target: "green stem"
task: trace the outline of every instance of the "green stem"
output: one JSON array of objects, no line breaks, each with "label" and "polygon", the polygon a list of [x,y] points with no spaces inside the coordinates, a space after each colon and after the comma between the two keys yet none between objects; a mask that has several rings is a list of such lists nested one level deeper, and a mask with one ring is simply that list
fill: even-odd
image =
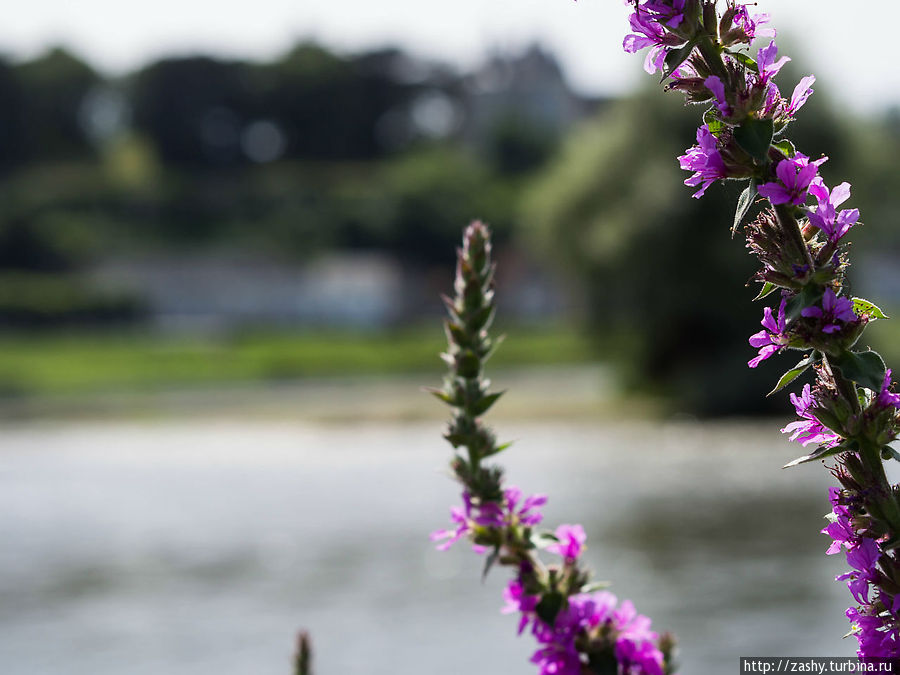
[{"label": "green stem", "polygon": [[719,77],[726,84],[729,78],[729,74],[721,55],[721,49],[708,34],[697,42],[697,47],[711,72]]},{"label": "green stem", "polygon": [[840,370],[835,369],[830,362],[826,353],[823,357],[838,391],[846,400],[854,414],[859,414],[861,411],[859,400],[858,390],[855,383],[844,377]]},{"label": "green stem", "polygon": [[779,223],[785,236],[803,257],[811,272],[814,270],[814,263],[800,229],[799,224],[791,209],[785,204],[773,205]]},{"label": "green stem", "polygon": [[900,506],[894,496],[891,486],[886,477],[879,447],[869,442],[861,441],[859,455],[870,482],[870,490],[866,496],[867,501],[871,500],[877,507],[881,516],[887,524],[890,530],[890,538],[893,539],[900,534]]}]

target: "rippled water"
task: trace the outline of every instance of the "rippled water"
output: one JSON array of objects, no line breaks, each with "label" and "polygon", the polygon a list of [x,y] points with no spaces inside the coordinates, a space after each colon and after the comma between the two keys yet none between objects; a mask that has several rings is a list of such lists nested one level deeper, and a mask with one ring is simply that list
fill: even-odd
[{"label": "rippled water", "polygon": [[[442,555],[432,550],[427,533],[446,524],[448,505],[456,500],[456,486],[440,472],[448,455],[438,424],[333,426],[240,422],[8,426],[0,434],[0,671],[7,675],[72,674],[288,674],[295,630],[306,626],[313,634],[318,675],[500,675],[531,672],[529,639],[515,637],[515,618],[498,614],[504,570],[480,584],[480,560],[463,546]],[[824,556],[827,472],[817,465],[780,469],[797,452],[778,437],[775,425],[529,424],[501,425],[501,436],[519,440],[503,457],[511,481],[530,491],[549,492],[548,523],[583,522],[589,534],[589,561],[618,595],[630,598],[661,627],[680,635],[684,675],[737,674],[739,655],[851,655],[854,641],[843,640],[848,592],[832,580],[843,562]]]}]

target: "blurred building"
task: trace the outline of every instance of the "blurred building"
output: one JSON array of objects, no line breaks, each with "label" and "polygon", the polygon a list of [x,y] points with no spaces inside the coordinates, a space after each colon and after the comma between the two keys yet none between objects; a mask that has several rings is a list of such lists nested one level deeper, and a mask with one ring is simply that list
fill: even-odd
[{"label": "blurred building", "polygon": [[181,330],[215,330],[245,325],[308,325],[365,328],[382,327],[398,320],[403,313],[403,278],[398,267],[389,256],[373,253],[345,253],[326,256],[301,266],[256,256],[211,253],[173,254],[108,260],[96,265],[90,275],[95,284],[139,297],[147,308],[150,320],[159,328]]}]

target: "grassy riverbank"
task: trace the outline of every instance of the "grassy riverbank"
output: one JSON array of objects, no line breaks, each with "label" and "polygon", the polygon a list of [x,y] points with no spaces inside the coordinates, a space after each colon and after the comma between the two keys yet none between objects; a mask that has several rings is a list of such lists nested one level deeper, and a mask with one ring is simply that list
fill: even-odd
[{"label": "grassy riverbank", "polygon": [[[444,369],[437,356],[446,344],[440,328],[431,325],[373,334],[341,332],[274,333],[250,333],[221,337],[162,337],[136,333],[130,334],[7,335],[0,338],[0,395],[7,398],[114,391],[153,391],[176,387],[292,381],[312,377],[440,372]],[[559,326],[546,328],[508,328],[509,337],[492,362],[495,367],[507,367],[588,362],[597,358],[589,339],[572,328]]]}]

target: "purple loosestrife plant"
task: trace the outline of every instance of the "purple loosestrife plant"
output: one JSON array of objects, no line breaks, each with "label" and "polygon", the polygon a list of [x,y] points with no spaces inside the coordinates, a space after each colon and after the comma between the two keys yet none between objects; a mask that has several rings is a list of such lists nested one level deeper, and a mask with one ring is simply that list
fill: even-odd
[{"label": "purple loosestrife plant", "polygon": [[768,202],[756,219],[744,227],[748,248],[762,264],[754,279],[762,285],[757,298],[777,297],[776,306],[764,309],[763,330],[750,337],[750,345],[760,351],[749,367],[788,350],[801,351],[800,361],[779,379],[772,393],[781,390],[811,369],[816,381],[790,397],[799,419],[781,429],[795,442],[816,447],[787,466],[832,456],[836,464],[830,469],[842,487],[832,489],[830,523],[823,531],[833,539],[828,554],[845,553],[850,570],[837,578],[847,583],[854,603],[847,612],[861,657],[899,657],[900,645],[900,487],[888,483],[882,461],[900,456],[889,444],[900,434],[900,395],[892,392],[891,372],[877,353],[857,346],[867,322],[887,318],[874,303],[847,295],[844,276],[848,263],[847,231],[860,220],[858,209],[838,210],[851,195],[848,182],[829,189],[817,171],[826,158],[811,159],[797,150],[785,134],[789,124],[813,92],[814,76],[803,77],[788,100],[783,98],[774,80],[787,58],[778,58],[774,41],[753,53],[749,46],[769,17],[754,14],[751,4],[711,0],[625,0],[633,8],[632,21],[652,43],[625,37],[625,51],[648,46],[668,88],[683,91],[689,102],[707,104],[695,146],[679,159],[682,168],[693,173],[684,183],[702,188],[692,196],[699,198],[716,180],[748,178],[737,205],[732,232],[736,231],[759,196]]},{"label": "purple loosestrife plant", "polygon": [[[485,556],[484,575],[496,564],[510,567],[514,572],[504,592],[504,613],[518,613],[518,634],[528,629],[538,646],[531,659],[542,675],[668,675],[674,673],[672,658],[674,639],[652,632],[649,618],[638,614],[628,600],[619,603],[614,595],[590,582],[591,574],[580,562],[587,538],[581,525],[562,524],[553,532],[537,530],[547,498],[542,495],[524,496],[519,488],[505,484],[502,468],[486,461],[508,447],[499,443],[482,418],[502,394],[489,392],[490,382],[484,378],[484,366],[496,344],[488,332],[495,313],[490,235],[488,227],[476,221],[466,228],[458,257],[454,298],[444,298],[449,317],[445,324],[449,347],[442,356],[449,368],[443,387],[431,392],[453,409],[445,437],[455,450],[450,467],[461,486],[463,506],[451,508],[452,527],[431,534],[441,550],[464,538],[471,542],[476,552]],[[549,564],[538,554],[541,549],[557,558]],[[667,21],[675,22],[677,13],[669,13]]]}]

